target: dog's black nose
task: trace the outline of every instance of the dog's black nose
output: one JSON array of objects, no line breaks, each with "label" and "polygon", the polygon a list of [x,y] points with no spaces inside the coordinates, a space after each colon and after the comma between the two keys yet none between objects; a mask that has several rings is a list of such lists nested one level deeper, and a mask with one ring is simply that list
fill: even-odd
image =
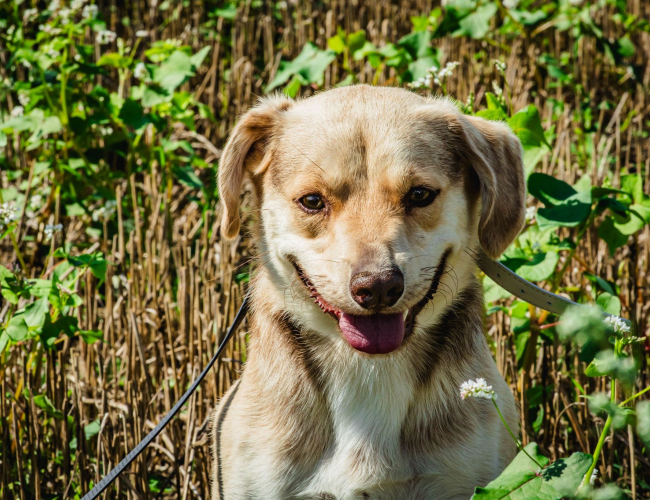
[{"label": "dog's black nose", "polygon": [[379,307],[389,307],[394,305],[402,295],[404,290],[404,276],[398,268],[392,268],[378,273],[360,272],[353,275],[350,282],[350,291],[353,298],[358,304],[367,309]]}]

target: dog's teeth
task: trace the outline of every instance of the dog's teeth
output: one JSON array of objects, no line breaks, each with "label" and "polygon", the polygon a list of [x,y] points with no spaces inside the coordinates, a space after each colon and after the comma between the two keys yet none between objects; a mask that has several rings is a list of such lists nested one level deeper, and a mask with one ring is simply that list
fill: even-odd
[{"label": "dog's teeth", "polygon": [[408,316],[409,310],[406,310],[403,314],[403,319],[406,320],[407,316]]}]

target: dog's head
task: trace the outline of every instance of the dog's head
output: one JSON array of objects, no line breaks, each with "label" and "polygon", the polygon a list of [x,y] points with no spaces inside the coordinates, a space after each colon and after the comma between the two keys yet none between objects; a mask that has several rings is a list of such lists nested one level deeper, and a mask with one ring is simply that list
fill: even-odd
[{"label": "dog's head", "polygon": [[[457,288],[476,271],[471,253],[480,246],[489,257],[498,257],[517,235],[524,221],[525,184],[520,143],[507,125],[461,114],[448,99],[425,98],[401,89],[355,86],[323,92],[309,99],[294,101],[278,96],[267,98],[241,118],[224,149],[219,172],[219,186],[223,207],[222,233],[231,239],[240,230],[239,203],[242,180],[246,172],[252,180],[259,200],[259,234],[262,259],[285,311],[321,334],[341,336],[355,349],[371,354],[385,354],[398,348],[416,325],[425,326],[424,312],[444,279],[452,280]],[[455,277],[446,270],[453,264]]]}]

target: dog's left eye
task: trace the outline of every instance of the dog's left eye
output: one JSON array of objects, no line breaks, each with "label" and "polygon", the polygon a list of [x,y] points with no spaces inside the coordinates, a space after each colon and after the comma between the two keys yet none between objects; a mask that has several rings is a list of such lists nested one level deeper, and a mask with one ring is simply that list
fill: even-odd
[{"label": "dog's left eye", "polygon": [[311,212],[314,211],[318,211],[324,208],[324,204],[323,200],[321,196],[316,194],[308,194],[299,199],[299,203],[306,209]]},{"label": "dog's left eye", "polygon": [[405,199],[407,206],[414,207],[424,207],[430,205],[434,200],[437,194],[438,193],[428,188],[417,186],[412,188],[408,193]]}]

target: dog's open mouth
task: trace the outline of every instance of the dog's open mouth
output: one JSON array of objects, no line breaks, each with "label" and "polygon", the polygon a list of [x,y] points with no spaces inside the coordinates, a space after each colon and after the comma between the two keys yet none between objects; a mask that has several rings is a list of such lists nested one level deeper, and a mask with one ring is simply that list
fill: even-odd
[{"label": "dog's open mouth", "polygon": [[333,306],[323,298],[295,258],[292,256],[288,257],[299,277],[309,292],[310,296],[323,312],[330,315],[335,319],[344,338],[353,348],[368,354],[387,354],[399,348],[403,341],[413,332],[417,316],[424,308],[436,293],[445,268],[447,258],[451,250],[446,250],[443,255],[437,267],[428,290],[422,299],[407,311],[403,313],[356,315],[347,313]]}]

